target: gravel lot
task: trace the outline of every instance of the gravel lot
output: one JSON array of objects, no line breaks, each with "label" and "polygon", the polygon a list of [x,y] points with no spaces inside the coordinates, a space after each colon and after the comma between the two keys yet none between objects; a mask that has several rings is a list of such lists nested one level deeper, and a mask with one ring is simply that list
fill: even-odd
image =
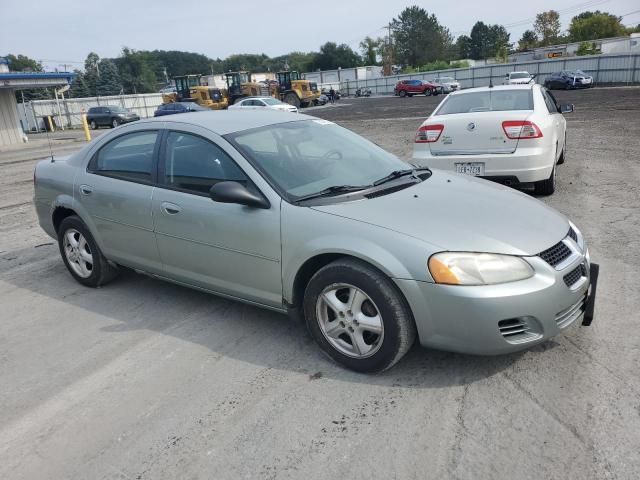
[{"label": "gravel lot", "polygon": [[[502,357],[476,357],[414,348],[400,364],[382,375],[366,376],[343,370],[322,356],[303,328],[280,315],[129,273],[104,288],[92,291],[77,284],[66,271],[53,241],[39,229],[31,203],[33,160],[49,150],[37,144],[0,153],[0,479],[83,479],[238,478],[469,479],[633,479],[640,470],[640,261],[640,87],[558,92],[559,101],[575,103],[576,112],[568,117],[568,156],[558,175],[558,193],[543,200],[574,219],[589,240],[592,259],[602,265],[595,322],[590,328],[574,326],[564,335],[526,352]],[[402,98],[342,99],[339,105],[311,109],[309,113],[339,122],[405,158],[410,158],[414,131],[441,98]],[[54,150],[64,153],[79,148],[79,143],[54,142]]]}]

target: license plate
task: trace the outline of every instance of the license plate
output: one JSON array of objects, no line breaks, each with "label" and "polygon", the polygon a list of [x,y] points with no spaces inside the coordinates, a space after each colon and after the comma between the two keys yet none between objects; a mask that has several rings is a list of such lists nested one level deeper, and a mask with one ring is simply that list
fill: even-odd
[{"label": "license plate", "polygon": [[483,176],[484,174],[485,164],[481,162],[475,163],[455,163],[455,168],[456,172],[473,176]]}]

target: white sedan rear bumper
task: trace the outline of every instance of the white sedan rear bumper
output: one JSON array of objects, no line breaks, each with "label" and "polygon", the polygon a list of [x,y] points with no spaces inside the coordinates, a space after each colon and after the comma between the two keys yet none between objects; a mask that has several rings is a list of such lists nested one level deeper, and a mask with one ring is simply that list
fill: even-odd
[{"label": "white sedan rear bumper", "polygon": [[542,147],[530,148],[518,148],[515,152],[508,154],[446,155],[432,155],[428,144],[415,144],[413,162],[421,166],[456,172],[456,163],[484,163],[484,176],[497,180],[502,178],[506,180],[515,178],[516,183],[529,183],[548,179],[551,175],[555,161],[555,151],[549,148]]}]

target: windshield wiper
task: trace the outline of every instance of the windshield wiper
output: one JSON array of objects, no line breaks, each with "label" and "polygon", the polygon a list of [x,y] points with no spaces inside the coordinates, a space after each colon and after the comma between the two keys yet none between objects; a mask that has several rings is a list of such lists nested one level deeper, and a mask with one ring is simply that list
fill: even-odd
[{"label": "windshield wiper", "polygon": [[416,171],[430,171],[430,169],[426,167],[416,167],[411,169],[397,170],[393,171],[388,175],[377,180],[373,182],[372,186],[377,186],[383,184],[401,177],[411,175],[417,178]]},{"label": "windshield wiper", "polygon": [[342,193],[352,192],[362,190],[368,187],[364,186],[343,185],[334,185],[317,192],[301,196],[295,199],[295,203],[311,199],[334,195]]}]

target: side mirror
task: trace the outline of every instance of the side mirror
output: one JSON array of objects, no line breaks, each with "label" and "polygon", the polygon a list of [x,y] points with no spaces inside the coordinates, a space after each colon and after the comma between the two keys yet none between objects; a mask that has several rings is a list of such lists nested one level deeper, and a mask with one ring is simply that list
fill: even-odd
[{"label": "side mirror", "polygon": [[233,181],[223,181],[217,183],[210,188],[209,195],[213,201],[221,203],[231,203],[243,205],[255,208],[267,209],[271,206],[267,199],[257,194],[250,191],[240,183]]},{"label": "side mirror", "polygon": [[562,104],[560,107],[560,112],[563,114],[568,113],[572,113],[574,110],[574,105],[572,104]]}]

